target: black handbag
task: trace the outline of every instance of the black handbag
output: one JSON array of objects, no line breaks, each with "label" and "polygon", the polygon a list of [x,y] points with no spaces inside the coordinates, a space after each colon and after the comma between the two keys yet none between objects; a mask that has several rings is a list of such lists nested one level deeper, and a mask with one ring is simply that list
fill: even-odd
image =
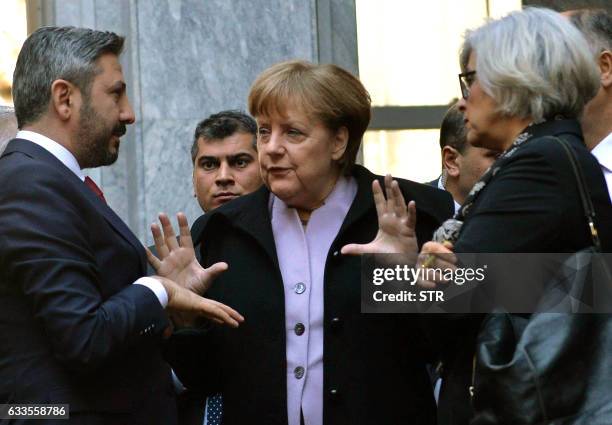
[{"label": "black handbag", "polygon": [[509,424],[513,425],[560,424],[612,425],[612,314],[574,314],[589,310],[587,305],[580,300],[588,278],[593,273],[601,273],[612,286],[612,275],[601,251],[594,220],[595,214],[580,166],[571,147],[566,141],[555,138],[564,148],[574,172],[582,204],[590,230],[592,243],[590,247],[570,255],[566,262],[567,270],[573,270],[562,283],[551,285],[538,304],[538,311],[550,311],[551,304],[555,306],[554,313],[514,314],[497,311],[486,316],[479,332],[472,370],[472,385],[470,389],[474,413],[471,425]]}]

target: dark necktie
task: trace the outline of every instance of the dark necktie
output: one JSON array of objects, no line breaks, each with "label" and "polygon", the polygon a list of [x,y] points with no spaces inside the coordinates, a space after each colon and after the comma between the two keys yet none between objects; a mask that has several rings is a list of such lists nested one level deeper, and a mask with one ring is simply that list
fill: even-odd
[{"label": "dark necktie", "polygon": [[106,203],[106,201],[104,195],[102,191],[92,179],[88,176],[86,176],[84,182],[89,189],[98,197],[105,203]]},{"label": "dark necktie", "polygon": [[216,394],[207,398],[207,415],[206,420],[204,425],[220,425],[222,416],[222,394]]}]

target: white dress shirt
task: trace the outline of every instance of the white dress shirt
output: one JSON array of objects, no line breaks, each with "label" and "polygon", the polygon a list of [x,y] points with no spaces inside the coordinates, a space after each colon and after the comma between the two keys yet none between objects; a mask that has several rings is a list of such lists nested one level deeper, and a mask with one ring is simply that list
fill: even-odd
[{"label": "white dress shirt", "polygon": [[612,132],[607,137],[602,140],[591,152],[597,159],[602,169],[606,182],[610,198],[612,199]]},{"label": "white dress shirt", "polygon": [[[441,176],[437,181],[437,185],[439,189],[446,191],[446,189],[443,184],[443,180]],[[461,207],[462,206],[453,199],[454,205],[454,209],[455,215]]]},{"label": "white dress shirt", "polygon": [[[56,157],[59,161],[76,175],[81,181],[85,181],[85,175],[79,165],[77,160],[71,152],[62,145],[47,137],[38,133],[31,131],[20,130],[14,138],[27,140],[41,147]],[[168,294],[160,281],[150,277],[141,277],[133,283],[142,285],[150,289],[157,297],[161,305],[165,308],[168,303]]]}]

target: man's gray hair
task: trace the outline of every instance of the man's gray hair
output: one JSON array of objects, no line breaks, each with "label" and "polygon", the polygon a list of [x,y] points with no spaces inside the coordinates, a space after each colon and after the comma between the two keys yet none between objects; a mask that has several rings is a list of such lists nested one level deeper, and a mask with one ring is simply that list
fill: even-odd
[{"label": "man's gray hair", "polygon": [[0,155],[2,154],[8,142],[15,137],[17,131],[17,127],[16,120],[13,108],[8,106],[0,106]]},{"label": "man's gray hair", "polygon": [[605,9],[581,9],[571,12],[570,19],[573,24],[579,29],[588,40],[594,54],[597,58],[605,50],[612,52],[612,17]]},{"label": "man's gray hair", "polygon": [[76,85],[87,100],[92,80],[100,71],[96,65],[96,60],[106,52],[119,56],[123,48],[124,38],[112,32],[98,31],[84,28],[64,27],[41,27],[28,37],[19,54],[13,76],[13,99],[19,128],[36,121],[45,112],[51,97],[51,85],[55,80],[63,79]]},{"label": "man's gray hair", "polygon": [[560,116],[567,118],[578,118],[582,113],[584,106],[596,93],[599,87],[599,73],[590,53],[588,43],[579,30],[557,12],[541,8],[528,8],[510,14],[504,18],[490,22],[475,30],[466,33],[460,56],[461,68],[465,71],[471,52],[476,54],[476,77],[483,90],[498,103],[500,112],[505,115],[526,118],[530,117],[536,122]]}]

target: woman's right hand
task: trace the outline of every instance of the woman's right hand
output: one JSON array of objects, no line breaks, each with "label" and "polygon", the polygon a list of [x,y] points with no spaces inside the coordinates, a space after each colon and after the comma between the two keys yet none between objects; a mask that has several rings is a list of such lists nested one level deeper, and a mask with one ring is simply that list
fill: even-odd
[{"label": "woman's right hand", "polygon": [[385,185],[386,199],[378,180],[374,181],[372,187],[374,200],[378,217],[379,230],[374,240],[367,244],[347,244],[341,250],[342,254],[354,255],[367,254],[418,254],[418,248],[415,230],[416,224],[416,206],[413,200],[406,206],[405,200],[397,182],[389,175],[385,175]]},{"label": "woman's right hand", "polygon": [[197,317],[204,317],[217,323],[236,327],[245,319],[233,309],[217,301],[205,298],[202,296],[208,289],[216,277],[227,269],[227,263],[216,263],[207,268],[203,268],[196,258],[187,220],[184,214],[180,213],[177,216],[180,237],[177,239],[168,216],[164,214],[158,215],[162,228],[155,224],[151,226],[152,233],[159,258],[147,249],[148,260],[155,270],[158,276],[153,276],[160,281],[166,290],[168,297],[167,310],[174,323],[179,326],[190,326],[194,324]]},{"label": "woman's right hand", "polygon": [[228,268],[227,264],[223,262],[216,263],[207,268],[201,266],[196,257],[187,219],[183,213],[178,213],[177,218],[180,236],[177,240],[170,220],[166,214],[161,213],[159,217],[161,228],[155,223],[150,226],[158,255],[157,257],[147,248],[147,255],[149,262],[155,270],[157,275],[167,278],[192,291],[202,296],[211,285],[214,279]]}]

